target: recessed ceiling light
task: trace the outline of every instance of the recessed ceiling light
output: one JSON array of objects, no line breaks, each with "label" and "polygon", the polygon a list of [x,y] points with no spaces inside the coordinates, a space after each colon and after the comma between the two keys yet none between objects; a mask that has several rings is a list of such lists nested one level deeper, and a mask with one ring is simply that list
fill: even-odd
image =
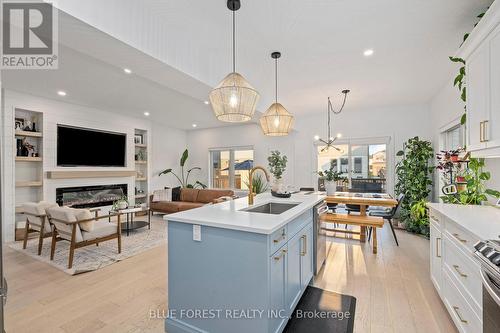
[{"label": "recessed ceiling light", "polygon": [[64,91],[61,90],[56,93],[60,96],[65,96],[68,94]]},{"label": "recessed ceiling light", "polygon": [[318,141],[320,139],[319,135],[315,135],[314,138],[315,141]]},{"label": "recessed ceiling light", "polygon": [[342,134],[341,133],[337,133],[337,138],[341,138],[342,136]]},{"label": "recessed ceiling light", "polygon": [[208,105],[209,103],[209,101],[204,101],[204,104]]},{"label": "recessed ceiling light", "polygon": [[126,68],[124,68],[123,71],[127,74],[131,74],[132,72],[130,69]]},{"label": "recessed ceiling light", "polygon": [[151,114],[148,112],[144,112],[145,117],[146,116],[149,116]]},{"label": "recessed ceiling light", "polygon": [[198,125],[193,123],[192,126],[194,128],[198,127],[196,126]]},{"label": "recessed ceiling light", "polygon": [[374,50],[372,49],[368,49],[363,52],[364,56],[368,57],[373,55],[374,54]]}]

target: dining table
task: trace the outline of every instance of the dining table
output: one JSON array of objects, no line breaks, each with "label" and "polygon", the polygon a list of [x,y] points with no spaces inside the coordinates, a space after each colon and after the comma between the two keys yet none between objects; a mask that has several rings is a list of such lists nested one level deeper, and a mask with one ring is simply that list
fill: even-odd
[{"label": "dining table", "polygon": [[324,227],[325,231],[340,232],[354,234],[359,234],[361,243],[366,241],[366,228],[369,227],[373,228],[373,253],[377,253],[377,234],[376,230],[378,227],[382,228],[384,224],[383,218],[368,215],[367,212],[369,206],[373,206],[387,208],[393,208],[397,206],[398,202],[390,194],[384,193],[367,193],[345,192],[336,192],[333,194],[326,196],[325,201],[328,204],[346,204],[359,206],[359,210],[356,214],[328,213],[324,213],[323,220],[326,222],[330,222],[344,224],[355,225],[360,227],[360,231],[356,232],[345,230],[336,229]]}]

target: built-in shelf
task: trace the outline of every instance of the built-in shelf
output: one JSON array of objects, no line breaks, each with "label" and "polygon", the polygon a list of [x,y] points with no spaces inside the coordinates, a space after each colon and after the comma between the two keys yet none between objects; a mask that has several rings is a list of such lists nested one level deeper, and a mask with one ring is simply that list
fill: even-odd
[{"label": "built-in shelf", "polygon": [[136,194],[135,197],[136,199],[145,198],[146,196],[146,194]]},{"label": "built-in shelf", "polygon": [[147,161],[140,161],[136,160],[135,163],[138,164],[147,164]]},{"label": "built-in shelf", "polygon": [[15,136],[32,137],[39,137],[39,138],[43,136],[44,135],[40,132],[38,132],[22,131],[16,130],[15,132]]},{"label": "built-in shelf", "polygon": [[135,147],[142,148],[147,148],[147,145],[145,144],[135,144]]},{"label": "built-in shelf", "polygon": [[138,177],[137,176],[136,181],[147,181],[147,178],[145,177]]},{"label": "built-in shelf", "polygon": [[47,179],[65,179],[88,178],[96,178],[117,177],[135,177],[138,173],[135,171],[47,171]]},{"label": "built-in shelf", "polygon": [[16,161],[23,162],[41,162],[43,161],[42,157],[38,157],[20,156],[16,156],[15,159]]},{"label": "built-in shelf", "polygon": [[43,182],[41,181],[16,181],[15,184],[16,187],[39,187],[43,186]]},{"label": "built-in shelf", "polygon": [[22,206],[20,205],[16,205],[15,209],[15,213],[18,214],[22,214],[24,211]]}]

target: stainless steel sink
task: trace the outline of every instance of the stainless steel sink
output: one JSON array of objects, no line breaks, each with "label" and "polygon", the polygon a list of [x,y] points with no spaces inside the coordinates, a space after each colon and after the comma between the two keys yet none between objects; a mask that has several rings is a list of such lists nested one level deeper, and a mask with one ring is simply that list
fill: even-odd
[{"label": "stainless steel sink", "polygon": [[290,203],[274,202],[270,202],[265,204],[253,207],[254,206],[247,208],[241,210],[254,213],[273,214],[278,215],[284,213],[284,212],[297,206],[300,203]]}]

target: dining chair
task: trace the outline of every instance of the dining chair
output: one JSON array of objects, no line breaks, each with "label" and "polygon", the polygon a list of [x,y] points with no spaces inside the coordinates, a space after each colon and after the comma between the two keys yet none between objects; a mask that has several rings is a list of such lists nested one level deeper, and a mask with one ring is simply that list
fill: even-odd
[{"label": "dining chair", "polygon": [[[384,209],[383,207],[370,210],[369,214],[370,216],[381,217],[389,222],[390,227],[397,246],[399,246],[399,243],[393,226],[392,221],[398,210],[404,198],[404,194],[400,194],[397,199],[397,204],[395,207],[391,208]],[[372,231],[372,230],[370,227],[369,231],[369,235],[368,239],[370,242]]]}]

